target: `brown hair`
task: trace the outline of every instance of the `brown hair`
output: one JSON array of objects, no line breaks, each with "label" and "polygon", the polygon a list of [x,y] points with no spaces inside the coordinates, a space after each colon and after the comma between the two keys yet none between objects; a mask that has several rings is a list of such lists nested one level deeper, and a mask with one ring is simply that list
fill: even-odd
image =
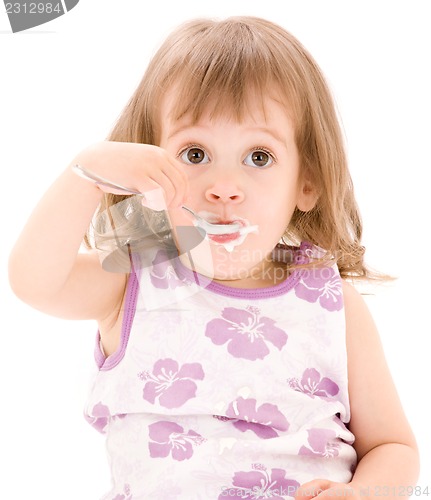
[{"label": "brown hair", "polygon": [[[296,38],[279,26],[269,21],[253,17],[234,17],[219,21],[200,19],[183,24],[170,35],[154,56],[142,80],[118,120],[108,139],[118,141],[158,144],[162,120],[159,110],[161,101],[169,89],[176,88],[176,99],[173,110],[173,119],[187,114],[195,121],[208,110],[213,116],[228,115],[240,120],[247,111],[248,98],[252,92],[262,96],[274,89],[294,121],[297,145],[301,162],[302,173],[308,175],[320,195],[315,207],[309,212],[295,211],[285,234],[285,239],[296,244],[302,240],[307,240],[326,250],[328,256],[336,260],[342,277],[374,277],[364,264],[364,248],[361,244],[362,224],[355,198],[340,127],[331,93],[319,67],[309,53]],[[101,211],[125,198],[109,194],[100,208]]]}]

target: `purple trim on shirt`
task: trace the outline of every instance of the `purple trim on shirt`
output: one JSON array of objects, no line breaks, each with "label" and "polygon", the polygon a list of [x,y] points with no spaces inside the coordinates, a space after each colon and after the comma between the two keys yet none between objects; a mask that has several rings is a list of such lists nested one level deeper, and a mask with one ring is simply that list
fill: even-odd
[{"label": "purple trim on shirt", "polygon": [[120,344],[117,350],[112,355],[105,357],[100,346],[100,333],[98,331],[95,349],[95,360],[98,367],[101,371],[106,371],[115,367],[124,357],[129,338],[130,333],[135,313],[137,300],[139,291],[139,280],[133,268],[131,274],[129,275],[126,293],[124,309],[124,314],[121,331]]},{"label": "purple trim on shirt", "polygon": [[100,369],[103,365],[106,359],[106,358],[101,349],[101,345],[100,344],[101,340],[100,331],[97,331],[95,344],[94,351],[94,356],[97,367]]},{"label": "purple trim on shirt", "polygon": [[[214,293],[225,296],[243,299],[258,299],[269,298],[282,295],[293,289],[300,279],[305,269],[294,269],[292,273],[281,283],[268,287],[251,289],[245,288],[237,288],[231,287],[206,279],[207,283],[204,288]],[[277,245],[276,250],[288,250],[295,252],[294,264],[307,264],[309,261],[305,251],[313,247],[310,242],[302,242],[299,248],[282,245]],[[199,284],[199,274],[183,265],[178,257],[174,260],[176,271],[179,277]]]}]

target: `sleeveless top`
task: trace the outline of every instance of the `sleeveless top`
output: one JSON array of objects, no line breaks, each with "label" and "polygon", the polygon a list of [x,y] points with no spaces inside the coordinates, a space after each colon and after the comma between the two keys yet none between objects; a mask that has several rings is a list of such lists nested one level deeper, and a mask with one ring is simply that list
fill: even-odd
[{"label": "sleeveless top", "polygon": [[[209,280],[185,267],[177,256],[158,248],[144,257],[133,256],[134,269],[128,280],[120,345],[115,353],[105,359],[98,338],[95,354],[98,369],[91,388],[85,411],[86,419],[98,430],[106,435],[108,455],[112,474],[112,489],[102,500],[159,499],[204,500],[231,497],[250,499],[291,498],[300,484],[318,478],[346,483],[350,481],[356,464],[353,435],[346,426],[350,418],[348,391],[345,322],[341,281],[336,264],[297,268],[281,283],[267,288],[247,289],[232,288]],[[277,246],[272,254],[275,260],[305,264],[321,255],[321,249],[304,242],[298,247]]]}]

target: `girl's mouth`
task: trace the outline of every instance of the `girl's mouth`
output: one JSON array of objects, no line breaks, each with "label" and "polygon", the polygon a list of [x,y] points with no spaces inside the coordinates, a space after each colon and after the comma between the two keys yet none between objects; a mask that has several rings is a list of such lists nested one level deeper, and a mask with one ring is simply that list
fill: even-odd
[{"label": "girl's mouth", "polygon": [[210,239],[215,242],[221,244],[232,242],[239,238],[241,234],[240,233],[239,231],[235,233],[226,234],[214,235],[208,234],[209,239]]},{"label": "girl's mouth", "polygon": [[229,252],[233,250],[235,246],[242,244],[248,234],[252,232],[258,232],[258,226],[251,226],[249,222],[245,219],[235,216],[230,220],[222,220],[217,215],[210,212],[203,212],[203,211],[198,214],[209,222],[224,225],[236,224],[241,226],[239,230],[235,233],[217,234],[211,234],[207,233],[207,237],[216,244],[221,245]]}]

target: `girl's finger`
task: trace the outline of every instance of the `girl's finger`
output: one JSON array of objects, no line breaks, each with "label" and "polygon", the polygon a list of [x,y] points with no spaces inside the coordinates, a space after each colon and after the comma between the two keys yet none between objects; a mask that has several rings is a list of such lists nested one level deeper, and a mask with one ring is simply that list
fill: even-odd
[{"label": "girl's finger", "polygon": [[142,205],[153,210],[158,211],[167,210],[167,205],[164,194],[163,190],[159,185],[159,187],[143,192]]},{"label": "girl's finger", "polygon": [[178,165],[173,159],[167,168],[162,169],[163,173],[169,178],[173,186],[174,190],[174,195],[170,202],[174,207],[178,207],[182,205],[187,197],[189,192],[189,185],[188,178],[182,167]]}]

